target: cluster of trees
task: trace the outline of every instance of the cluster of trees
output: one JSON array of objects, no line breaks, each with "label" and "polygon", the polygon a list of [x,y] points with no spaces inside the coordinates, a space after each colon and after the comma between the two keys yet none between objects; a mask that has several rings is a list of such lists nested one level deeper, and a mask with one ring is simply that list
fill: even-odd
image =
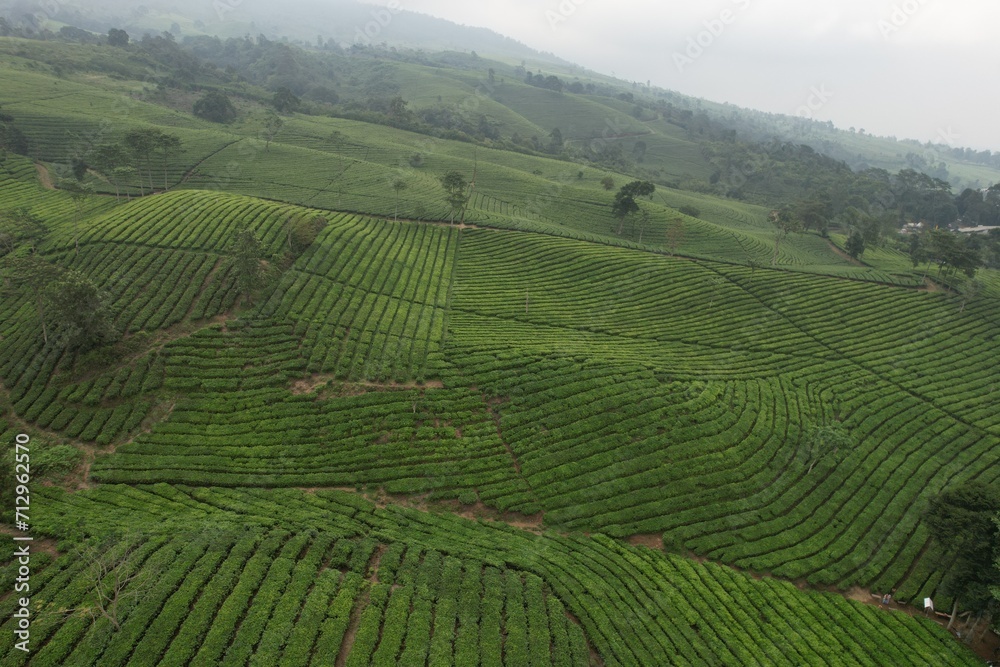
[{"label": "cluster of trees", "polygon": [[84,273],[54,264],[42,256],[40,248],[49,230],[44,222],[23,208],[13,211],[0,213],[0,271],[3,277],[3,290],[6,298],[25,297],[34,309],[40,332],[45,343],[67,348],[73,351],[82,351],[113,342],[119,337],[106,296]]},{"label": "cluster of trees", "polygon": [[119,337],[106,295],[83,273],[50,263],[37,253],[12,254],[4,258],[3,289],[9,297],[25,296],[34,308],[44,342],[76,352],[81,352],[114,342]]},{"label": "cluster of trees", "polygon": [[954,599],[949,629],[955,627],[961,609],[968,613],[962,633],[970,643],[978,629],[988,630],[1000,607],[1000,497],[1000,487],[970,481],[964,485],[944,492],[931,501],[924,515],[924,520],[933,538],[941,569],[946,573],[939,590]]},{"label": "cluster of trees", "polygon": [[956,210],[962,222],[967,226],[1000,226],[1000,182],[984,190],[965,189],[955,200]]},{"label": "cluster of trees", "polygon": [[0,110],[0,155],[7,151],[22,155],[27,155],[29,147],[28,140],[22,131],[18,128],[14,126],[14,118],[8,114],[4,113]]},{"label": "cluster of trees", "polygon": [[564,82],[558,77],[554,75],[543,76],[542,74],[534,75],[530,72],[527,72],[525,78],[527,84],[557,92],[562,92],[566,86]]},{"label": "cluster of trees", "polygon": [[995,259],[1000,253],[1000,229],[986,238],[976,235],[966,235],[950,232],[944,229],[934,228],[918,234],[911,234],[908,239],[908,252],[915,268],[922,264],[937,265],[939,275],[954,276],[960,272],[970,278],[974,277],[978,269],[985,265],[984,254],[988,254]]},{"label": "cluster of trees", "polygon": [[234,234],[227,247],[229,257],[228,264],[233,273],[235,282],[245,304],[252,307],[254,293],[282,271],[290,267],[316,239],[329,222],[323,216],[294,216],[286,220],[283,227],[286,247],[283,256],[275,256],[281,262],[277,266],[269,262],[265,247],[259,235],[248,226],[242,226]]},{"label": "cluster of trees", "polygon": [[90,165],[94,166],[116,189],[116,197],[120,199],[122,186],[132,182],[134,176],[141,194],[145,194],[147,187],[151,194],[154,190],[154,169],[163,176],[163,191],[169,188],[167,169],[170,159],[181,151],[182,143],[180,138],[176,135],[164,132],[158,128],[141,128],[127,132],[121,142],[98,145],[87,154],[86,162],[78,161],[84,167],[78,175],[78,180]]}]

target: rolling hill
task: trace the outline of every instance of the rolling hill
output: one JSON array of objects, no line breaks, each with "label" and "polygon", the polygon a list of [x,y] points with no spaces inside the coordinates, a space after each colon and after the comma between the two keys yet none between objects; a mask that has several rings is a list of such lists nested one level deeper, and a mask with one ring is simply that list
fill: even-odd
[{"label": "rolling hill", "polygon": [[[950,609],[946,562],[923,517],[933,497],[971,482],[998,484],[1000,448],[995,352],[1000,323],[996,272],[981,270],[984,289],[973,297],[934,283],[888,248],[854,262],[816,232],[793,233],[776,245],[768,208],[661,185],[642,206],[648,216],[616,230],[606,176],[623,185],[633,176],[537,154],[449,139],[342,117],[288,114],[273,139],[261,135],[263,102],[248,92],[238,121],[224,126],[186,114],[175,96],[143,92],[142,83],[95,72],[55,73],[27,40],[1,39],[0,104],[30,141],[30,157],[6,153],[0,166],[0,212],[24,209],[48,226],[36,253],[21,243],[10,258],[38,257],[88,280],[101,292],[121,338],[81,352],[42,336],[36,295],[11,289],[0,302],[0,439],[7,444],[23,433],[32,441],[32,652],[15,648],[15,596],[0,597],[4,665],[616,665],[713,664],[974,665],[982,660],[916,607],[925,596]],[[614,113],[647,138],[648,150],[671,175],[706,174],[698,147],[668,124],[629,117],[629,107],[594,95],[562,95],[513,80],[501,83],[489,109],[506,127],[529,131],[562,124],[567,141],[584,141]],[[74,195],[73,159],[139,128],[178,135],[182,149],[152,159],[116,187],[98,167],[83,169]],[[477,77],[456,69],[433,88],[430,68],[394,64],[402,91],[432,91],[412,105],[460,102]],[[245,289],[234,241],[245,229],[259,241],[262,282]],[[468,206],[454,222],[439,178],[452,169],[475,181]],[[119,576],[121,605],[109,611],[98,603],[102,568]],[[815,434],[825,428],[847,435],[837,451],[817,451]],[[304,220],[316,231],[299,247],[291,238]],[[872,595],[892,591],[892,610],[878,608]],[[108,48],[81,46],[68,52],[96,58]],[[17,571],[8,564],[0,574],[11,590]]]}]

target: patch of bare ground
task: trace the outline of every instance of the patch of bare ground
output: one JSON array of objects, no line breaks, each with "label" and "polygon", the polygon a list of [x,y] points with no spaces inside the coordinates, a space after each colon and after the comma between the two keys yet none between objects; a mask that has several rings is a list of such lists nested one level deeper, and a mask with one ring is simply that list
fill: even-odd
[{"label": "patch of bare ground", "polygon": [[335,659],[335,667],[345,667],[360,627],[361,620],[363,612],[369,603],[370,597],[369,589],[366,587],[361,592],[356,599],[355,604],[352,610],[348,626]]},{"label": "patch of bare ground", "polygon": [[[55,558],[60,555],[56,545],[56,540],[42,537],[33,536],[30,543],[32,552],[36,552],[45,553]],[[10,526],[4,525],[0,525],[0,534],[15,537],[22,536],[23,533]]]},{"label": "patch of bare ground", "polygon": [[373,500],[382,507],[391,504],[427,512],[449,512],[470,520],[477,521],[481,520],[505,523],[519,529],[535,533],[541,533],[544,525],[544,513],[540,512],[533,515],[528,515],[495,509],[479,502],[469,505],[453,499],[444,499],[430,500],[426,494],[418,496],[392,495],[382,492]]},{"label": "patch of bare ground", "polygon": [[313,494],[321,490],[331,490],[362,495],[381,509],[392,505],[424,512],[447,512],[474,521],[482,520],[504,523],[523,530],[539,534],[544,531],[544,512],[529,515],[492,508],[478,501],[471,505],[462,503],[456,499],[430,499],[428,494],[414,495],[390,494],[381,489],[359,492],[356,488],[342,487],[310,487],[299,489],[305,492]]},{"label": "patch of bare ground", "polygon": [[828,239],[828,245],[834,253],[843,259],[856,266],[866,267],[868,266],[861,261],[852,257],[842,249],[837,246],[833,241]]},{"label": "patch of bare ground", "polygon": [[385,222],[392,222],[396,221],[445,227],[450,227],[458,229],[486,229],[490,231],[499,231],[498,229],[490,227],[485,227],[472,223],[467,223],[463,222],[453,223],[446,221],[441,221],[421,220],[399,217],[398,219],[394,218],[381,218]]},{"label": "patch of bare ground", "polygon": [[919,290],[930,293],[947,293],[951,291],[927,276],[924,276],[924,287]]},{"label": "patch of bare ground", "polygon": [[41,183],[42,187],[48,190],[57,190],[53,182],[50,174],[47,168],[43,164],[36,162],[35,165],[39,181]]},{"label": "patch of bare ground", "polygon": [[637,534],[626,539],[627,543],[633,546],[642,546],[657,550],[662,550],[663,546],[662,534]]},{"label": "patch of bare ground", "polygon": [[422,382],[397,382],[393,380],[388,382],[344,381],[338,380],[336,375],[317,373],[292,381],[289,390],[298,397],[307,394],[317,394],[321,398],[341,398],[349,396],[358,396],[378,391],[409,391],[415,389],[444,389],[444,383],[439,380],[426,380]]}]

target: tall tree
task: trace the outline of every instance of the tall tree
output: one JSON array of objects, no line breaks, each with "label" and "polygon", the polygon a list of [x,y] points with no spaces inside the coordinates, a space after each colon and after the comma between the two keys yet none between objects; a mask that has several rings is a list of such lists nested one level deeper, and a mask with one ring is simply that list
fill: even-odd
[{"label": "tall tree", "polygon": [[398,205],[400,192],[408,187],[406,181],[401,178],[395,178],[392,183],[392,188],[395,193],[395,201],[394,220],[398,221]]},{"label": "tall tree", "polygon": [[249,305],[253,305],[252,297],[253,291],[262,286],[264,275],[262,261],[264,254],[263,246],[259,238],[253,230],[248,227],[244,227],[237,231],[230,244],[231,262],[235,275],[237,286],[245,301]]},{"label": "tall tree", "polygon": [[854,440],[848,431],[839,423],[828,425],[811,427],[807,432],[803,443],[805,459],[808,465],[807,474],[811,473],[815,466],[822,461],[826,462],[839,460],[839,458],[847,454],[855,445]]},{"label": "tall tree", "polygon": [[279,87],[272,98],[272,104],[277,111],[283,113],[293,113],[298,110],[301,104],[301,100],[286,87]]},{"label": "tall tree", "polygon": [[123,137],[123,143],[130,153],[139,172],[140,189],[142,193],[142,167],[145,166],[150,193],[153,191],[152,164],[152,157],[159,144],[159,138],[162,132],[155,128],[144,128],[130,131]]},{"label": "tall tree", "polygon": [[11,258],[7,258],[5,262],[8,273],[3,291],[12,295],[23,294],[34,307],[44,343],[49,343],[49,318],[48,309],[50,286],[56,284],[63,270],[59,267],[48,262],[36,253]]},{"label": "tall tree", "polygon": [[111,28],[108,32],[107,41],[109,46],[118,47],[124,47],[128,46],[130,38],[127,32],[121,29]]},{"label": "tall tree", "polygon": [[76,209],[76,214],[73,219],[73,226],[75,254],[79,255],[80,224],[83,218],[83,212],[84,206],[89,196],[93,195],[93,187],[89,183],[85,184],[73,179],[65,179],[59,182],[59,188],[69,193]]},{"label": "tall tree", "polygon": [[771,213],[770,219],[775,229],[775,244],[770,265],[775,266],[779,257],[780,245],[789,233],[802,231],[802,224],[799,218],[797,218],[789,207],[786,206]]},{"label": "tall tree", "polygon": [[177,154],[181,149],[181,140],[177,135],[165,133],[158,131],[155,137],[155,149],[160,155],[164,181],[164,191],[168,190],[167,173],[168,162],[170,157]]},{"label": "tall tree", "polygon": [[97,169],[112,183],[116,191],[116,200],[120,201],[120,189],[122,184],[134,170],[129,164],[129,154],[125,147],[120,144],[105,144],[97,147],[94,151],[92,159]]},{"label": "tall tree", "polygon": [[446,192],[446,198],[451,210],[451,223],[453,224],[457,214],[460,213],[468,201],[469,197],[468,190],[468,183],[463,175],[460,172],[452,170],[445,174],[440,180],[442,186]]},{"label": "tall tree", "polygon": [[612,215],[619,219],[619,223],[616,234],[621,235],[624,229],[625,221],[627,217],[640,211],[640,207],[636,201],[637,197],[651,196],[655,191],[655,185],[647,181],[633,181],[621,187],[616,194],[611,207]]},{"label": "tall tree", "polygon": [[20,244],[27,244],[32,253],[37,252],[39,244],[48,233],[48,229],[44,222],[25,207],[22,207],[11,211],[0,211],[0,256],[10,253]]},{"label": "tall tree", "polygon": [[846,251],[853,259],[859,259],[865,250],[865,240],[863,234],[858,230],[856,229],[851,231],[850,235],[846,242]]},{"label": "tall tree", "polygon": [[274,139],[284,126],[284,120],[274,111],[268,110],[264,118],[262,132],[265,139],[265,151],[269,153],[269,145]]}]

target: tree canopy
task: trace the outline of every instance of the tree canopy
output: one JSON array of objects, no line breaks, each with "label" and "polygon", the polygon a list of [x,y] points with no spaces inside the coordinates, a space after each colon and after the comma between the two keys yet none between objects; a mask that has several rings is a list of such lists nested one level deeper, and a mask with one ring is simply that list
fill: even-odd
[{"label": "tree canopy", "polygon": [[193,113],[197,116],[206,120],[219,123],[229,123],[236,119],[237,113],[235,108],[228,96],[219,91],[210,91],[194,103]]},{"label": "tree canopy", "polygon": [[956,599],[956,606],[978,612],[998,609],[997,599],[994,595],[1000,585],[1000,568],[996,562],[1000,552],[1000,526],[997,519],[1000,514],[1000,487],[976,482],[969,482],[961,486],[945,491],[931,501],[924,515],[924,521],[937,547],[941,565],[946,571],[940,590]]},{"label": "tree canopy", "polygon": [[442,186],[446,192],[446,199],[451,209],[451,222],[453,223],[456,216],[462,210],[469,198],[468,190],[468,183],[465,178],[460,172],[452,170],[446,173],[440,180]]},{"label": "tree canopy", "polygon": [[619,189],[614,198],[611,208],[612,213],[620,222],[616,233],[620,235],[623,231],[625,220],[628,216],[639,212],[640,208],[636,201],[637,197],[651,196],[655,191],[655,185],[647,181],[632,181]]}]

